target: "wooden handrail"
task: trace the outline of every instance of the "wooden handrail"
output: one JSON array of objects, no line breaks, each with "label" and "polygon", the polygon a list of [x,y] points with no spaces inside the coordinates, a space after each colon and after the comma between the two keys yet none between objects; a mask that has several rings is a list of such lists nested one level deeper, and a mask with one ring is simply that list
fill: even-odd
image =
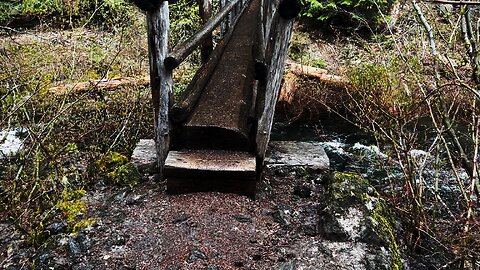
[{"label": "wooden handrail", "polygon": [[164,63],[166,68],[172,70],[177,67],[199,46],[205,38],[207,38],[210,34],[221,22],[229,13],[241,0],[232,0],[209,21],[191,37],[183,43],[179,45],[175,46],[171,53],[165,58]]},{"label": "wooden handrail", "polygon": [[[181,100],[172,107],[171,120],[176,124],[182,123],[184,121],[188,118],[193,108],[198,101],[201,95],[203,90],[209,81],[211,75],[214,71],[223,53],[225,47],[228,43],[238,20],[233,20],[228,31],[225,35],[219,42],[210,56],[207,62],[202,65],[183,93]],[[241,8],[240,13],[244,13],[243,12],[247,6],[247,5]]]}]

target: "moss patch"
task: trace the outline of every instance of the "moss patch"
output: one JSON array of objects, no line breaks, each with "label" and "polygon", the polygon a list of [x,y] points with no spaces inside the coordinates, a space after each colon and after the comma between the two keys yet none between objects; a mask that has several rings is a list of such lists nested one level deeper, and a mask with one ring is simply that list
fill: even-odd
[{"label": "moss patch", "polygon": [[139,183],[141,179],[141,176],[138,170],[133,164],[129,163],[128,158],[120,153],[114,152],[110,152],[96,162],[97,168],[101,175],[105,177],[110,182],[120,186],[129,186],[131,187]]},{"label": "moss patch", "polygon": [[[395,237],[396,223],[395,217],[385,201],[379,197],[378,192],[368,183],[367,179],[356,173],[336,172],[329,181],[327,199],[328,211],[335,213],[341,213],[345,214],[347,209],[351,207],[357,208],[363,212],[364,218],[359,234],[360,235],[358,241],[365,242],[371,246],[373,257],[369,258],[368,264],[377,266],[382,265],[388,269],[403,269],[403,264],[400,251]],[[378,250],[384,247],[387,251],[386,253]]]}]

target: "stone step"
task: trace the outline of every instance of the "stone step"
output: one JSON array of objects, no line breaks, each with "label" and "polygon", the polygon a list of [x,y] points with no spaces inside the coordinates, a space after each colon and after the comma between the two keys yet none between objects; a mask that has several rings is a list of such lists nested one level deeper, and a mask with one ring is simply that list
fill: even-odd
[{"label": "stone step", "polygon": [[233,177],[244,177],[248,178],[255,177],[255,156],[247,152],[219,150],[186,150],[182,151],[170,151],[165,162],[165,177],[192,176],[199,176],[205,174],[209,176],[212,175],[220,175],[229,174]]},{"label": "stone step", "polygon": [[[165,163],[164,174],[167,181],[167,191],[171,194],[178,194],[192,192],[201,192],[216,191],[240,194],[254,197],[256,189],[257,177],[255,156],[251,153],[240,151],[212,150],[183,150],[181,151],[170,151]],[[265,166],[274,170],[278,169],[299,167],[321,171],[329,170],[329,160],[320,142],[271,141],[265,162]],[[150,173],[156,169],[155,143],[151,140],[141,140],[134,151],[131,161],[144,173]]]}]

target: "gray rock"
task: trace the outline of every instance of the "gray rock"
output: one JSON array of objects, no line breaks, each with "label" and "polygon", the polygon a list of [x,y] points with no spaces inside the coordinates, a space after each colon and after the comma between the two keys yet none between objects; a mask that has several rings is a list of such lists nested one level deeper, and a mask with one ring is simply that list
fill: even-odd
[{"label": "gray rock", "polygon": [[91,270],[95,269],[94,266],[91,265],[85,262],[81,262],[81,263],[76,264],[72,266],[72,270]]},{"label": "gray rock", "polygon": [[315,170],[324,171],[329,169],[329,160],[320,142],[306,142],[284,141],[274,141],[269,144],[270,148],[265,163],[268,168],[274,168],[302,166]]},{"label": "gray rock", "polygon": [[252,223],[252,218],[250,216],[244,215],[235,215],[233,216],[235,220],[241,223]]},{"label": "gray rock", "polygon": [[69,250],[70,256],[75,257],[79,257],[82,252],[80,245],[72,238],[69,238],[68,243]]},{"label": "gray rock", "polygon": [[66,222],[62,221],[58,222],[56,222],[51,224],[46,227],[46,230],[50,232],[50,234],[55,234],[64,233],[66,230],[67,226]]},{"label": "gray rock", "polygon": [[291,224],[291,216],[294,210],[287,205],[283,204],[279,204],[276,210],[277,211],[274,211],[272,215],[275,222],[279,223],[283,227],[289,227]]},{"label": "gray rock", "polygon": [[125,245],[127,240],[128,236],[125,235],[117,232],[114,232],[109,236],[107,240],[107,244],[109,247],[116,246],[120,246]]},{"label": "gray rock", "polygon": [[[362,177],[354,173],[336,173],[328,185],[325,200],[326,207],[320,210],[319,214],[320,218],[319,226],[321,233],[331,242],[326,242],[321,248],[323,255],[336,254],[333,260],[337,261],[348,260],[356,265],[355,269],[403,269],[403,264],[398,246],[395,239],[395,220],[386,203],[381,200],[372,186]],[[353,269],[346,265],[344,269]]]},{"label": "gray rock", "polygon": [[175,224],[181,223],[188,220],[190,217],[189,215],[183,214],[178,216],[177,216],[173,218],[172,223]]},{"label": "gray rock", "polygon": [[202,260],[206,260],[209,258],[200,250],[195,248],[191,250],[190,253],[188,260],[189,264],[190,263],[194,262],[200,259]]},{"label": "gray rock", "polygon": [[305,185],[298,185],[294,187],[294,191],[293,194],[301,198],[307,198],[311,197],[312,190],[311,189],[311,188]]},{"label": "gray rock", "polygon": [[293,270],[297,269],[296,264],[296,262],[294,261],[290,261],[292,262],[288,262],[281,265],[278,269],[279,270]]},{"label": "gray rock", "polygon": [[157,170],[157,164],[155,147],[155,143],[153,139],[141,139],[138,143],[132,154],[131,159],[131,163],[138,168],[139,172],[143,174],[154,174]]}]

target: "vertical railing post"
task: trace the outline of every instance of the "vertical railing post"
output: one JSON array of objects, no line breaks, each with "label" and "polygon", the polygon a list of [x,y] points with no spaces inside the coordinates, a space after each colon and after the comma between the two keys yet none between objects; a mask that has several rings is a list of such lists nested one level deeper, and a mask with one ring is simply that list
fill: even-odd
[{"label": "vertical railing post", "polygon": [[262,167],[270,136],[275,108],[279,93],[284,70],[284,65],[287,55],[287,51],[293,28],[293,18],[283,18],[279,7],[283,4],[279,0],[266,0],[268,10],[264,10],[266,15],[262,18],[265,22],[264,36],[268,37],[267,41],[266,50],[267,71],[263,91],[259,90],[257,94],[257,113],[258,117],[256,136],[256,146],[257,170]]},{"label": "vertical railing post", "polygon": [[[231,19],[231,11],[230,13],[222,22],[220,28],[220,37],[223,38],[229,30]],[[227,5],[229,1],[227,0],[220,0],[220,10]]]},{"label": "vertical railing post", "polygon": [[[206,24],[211,16],[212,16],[212,0],[199,0],[199,14],[203,24]],[[208,61],[209,57],[213,50],[213,37],[211,33],[210,33],[208,37],[206,37],[202,43],[201,48],[201,54],[202,64]]]},{"label": "vertical railing post", "polygon": [[171,71],[167,70],[164,65],[164,60],[168,54],[169,12],[168,1],[164,1],[153,9],[147,12],[148,42],[150,66],[150,77],[154,115],[155,138],[159,176],[161,179],[163,176],[163,167],[169,150],[170,134],[170,128],[169,113],[172,102],[173,92],[172,90],[173,84]]}]

